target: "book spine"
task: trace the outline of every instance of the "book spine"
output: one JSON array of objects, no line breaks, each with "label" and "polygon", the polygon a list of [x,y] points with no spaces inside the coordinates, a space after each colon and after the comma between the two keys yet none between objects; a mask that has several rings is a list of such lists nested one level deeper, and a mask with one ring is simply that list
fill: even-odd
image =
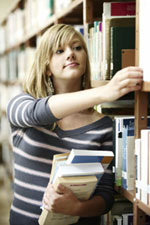
[{"label": "book spine", "polygon": [[136,198],[139,200],[141,200],[141,189],[140,185],[141,179],[141,139],[135,139],[135,148],[136,164]]},{"label": "book spine", "polygon": [[136,9],[136,3],[134,2],[104,2],[103,6],[103,10],[105,14],[107,17],[116,16],[122,16],[131,15],[135,15]]},{"label": "book spine", "polygon": [[147,193],[148,187],[148,163],[149,165],[148,158],[148,136],[149,130],[141,130],[141,153],[142,151],[141,158],[141,178],[142,186],[141,197],[141,201],[146,204],[148,204],[148,191]]}]

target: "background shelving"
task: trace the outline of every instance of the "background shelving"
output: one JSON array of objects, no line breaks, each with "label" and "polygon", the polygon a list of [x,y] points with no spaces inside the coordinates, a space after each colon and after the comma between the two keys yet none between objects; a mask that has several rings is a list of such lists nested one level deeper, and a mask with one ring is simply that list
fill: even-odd
[{"label": "background shelving", "polygon": [[[41,6],[41,0],[15,0],[5,16],[1,19],[0,26],[0,114],[1,124],[0,131],[1,137],[0,142],[3,148],[11,149],[10,140],[8,133],[9,131],[8,125],[6,121],[6,109],[9,99],[22,91],[22,80],[32,63],[36,47],[38,44],[41,36],[46,29],[52,25],[58,23],[66,23],[84,27],[84,32],[85,38],[87,41],[88,32],[87,28],[89,24],[102,20],[103,4],[104,1],[94,0],[80,0],[66,1],[66,4],[62,5],[64,1],[43,0],[42,7]],[[143,85],[142,92],[135,94],[136,101],[135,105],[135,121],[136,119],[135,127],[136,137],[140,137],[140,131],[142,128],[146,128],[145,120],[143,121],[140,120],[141,116],[147,117],[147,94],[150,90],[150,82],[144,82]],[[134,225],[144,225],[145,214],[150,215],[150,207],[149,207],[135,198],[135,191],[127,191],[122,188],[115,187],[117,192],[121,194],[133,204],[134,216]],[[117,107],[110,105],[108,108],[107,113],[114,114],[125,114],[125,111],[132,116],[134,113],[132,105],[124,105],[118,104]],[[106,80],[101,81],[92,79],[92,87],[108,84]],[[136,51],[136,65],[138,65],[137,57],[138,51],[138,38],[136,37],[137,42]],[[47,3],[51,3],[52,7],[50,9]],[[138,28],[138,22],[136,25],[136,31]],[[9,164],[8,159],[4,163]],[[105,2],[109,2],[109,0],[105,0]],[[57,1],[60,4],[57,6]],[[61,11],[58,7],[61,6]],[[40,9],[42,9],[42,15],[40,10]],[[111,106],[114,110],[110,109]],[[137,4],[138,0],[135,0]],[[105,104],[104,108],[107,108]],[[8,155],[6,158],[9,159]],[[11,171],[10,167],[8,170]],[[138,17],[137,13],[136,17]]]}]

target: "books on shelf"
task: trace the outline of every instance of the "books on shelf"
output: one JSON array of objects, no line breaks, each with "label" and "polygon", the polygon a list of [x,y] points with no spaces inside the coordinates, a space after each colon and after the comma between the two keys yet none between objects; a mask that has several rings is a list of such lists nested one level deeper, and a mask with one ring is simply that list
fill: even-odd
[{"label": "books on shelf", "polygon": [[113,136],[113,142],[115,157],[115,182],[117,186],[121,186],[122,184],[122,167],[123,157],[122,159],[123,153],[123,131],[124,127],[132,128],[132,133],[134,130],[134,116],[115,116],[113,122],[113,131],[114,129]]},{"label": "books on shelf", "polygon": [[90,150],[86,150],[72,149],[70,153],[66,162],[67,164],[76,163],[92,163],[99,162],[103,165],[104,169],[107,169],[108,166],[111,162],[113,160],[114,154],[112,151],[100,151]]},{"label": "books on shelf", "polygon": [[148,129],[143,129],[145,130],[141,130],[141,152],[145,154],[141,154],[141,188],[141,201],[145,203],[145,204],[150,206],[150,160],[150,130]]},{"label": "books on shelf", "polygon": [[122,214],[123,224],[124,225],[133,225],[133,213],[124,213],[126,214]]},{"label": "books on shelf", "polygon": [[103,7],[103,12],[105,13],[106,17],[117,16],[124,16],[135,15],[135,9],[136,3],[133,1],[123,2],[119,1],[121,2],[117,2],[113,1],[115,2],[104,2]]},{"label": "books on shelf", "polygon": [[150,162],[150,129],[144,129],[142,130],[141,131],[141,138],[135,140],[136,146],[135,152],[136,156],[136,197],[137,199],[142,201],[145,204],[149,206],[150,206]]},{"label": "books on shelf", "polygon": [[[135,167],[134,160],[135,142],[134,135],[134,127],[125,127],[123,129],[123,144],[122,161],[122,187],[127,190],[134,190],[134,165]],[[131,130],[129,129],[131,128]]]},{"label": "books on shelf", "polygon": [[122,66],[122,49],[135,49],[135,26],[111,26],[110,31],[110,80],[117,71],[121,70]]},{"label": "books on shelf", "polygon": [[122,225],[122,216],[118,215],[114,216],[113,215],[112,222],[113,224],[111,225]]},{"label": "books on shelf", "polygon": [[104,2],[103,5],[102,24],[102,36],[103,40],[102,65],[102,76],[104,80],[109,80],[110,78],[110,37],[111,27],[114,26],[135,26],[135,2],[112,2],[106,3],[108,2]]},{"label": "books on shelf", "polygon": [[[112,161],[113,157],[113,153],[109,151],[104,151],[100,154],[101,151],[89,150],[78,150],[74,149],[69,153],[57,154],[53,156],[52,171],[51,170],[50,182],[53,183],[55,190],[57,190],[57,188],[60,183],[67,187],[71,189],[78,198],[82,200],[88,200],[93,193],[104,172],[104,167],[107,168],[108,164]],[[65,225],[75,223],[78,221],[79,217],[78,216],[72,217],[74,216],[65,215],[49,212],[45,209],[43,209],[41,215],[39,219],[39,225],[45,225],[49,224],[54,225]],[[75,158],[77,163],[73,163]],[[91,154],[90,159],[89,157],[89,153]],[[76,155],[73,154],[76,153]]]},{"label": "books on shelf", "polygon": [[141,181],[141,139],[139,138],[137,139],[135,139],[135,148],[136,164],[136,197],[139,201],[141,198],[141,185],[140,187]]}]

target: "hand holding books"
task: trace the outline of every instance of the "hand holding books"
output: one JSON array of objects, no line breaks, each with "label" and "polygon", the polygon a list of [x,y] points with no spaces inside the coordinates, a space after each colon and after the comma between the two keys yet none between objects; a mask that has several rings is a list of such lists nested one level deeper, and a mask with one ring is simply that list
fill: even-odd
[{"label": "hand holding books", "polygon": [[[39,222],[40,225],[49,225],[47,224],[56,225],[65,225],[75,223],[79,220],[79,216],[65,215],[72,213],[67,213],[67,209],[71,207],[70,204],[78,199],[81,200],[88,200],[94,191],[96,187],[97,183],[101,178],[104,172],[104,168],[106,169],[109,164],[112,160],[114,155],[112,151],[77,150],[72,150],[70,154],[68,153],[61,154],[55,155],[53,159],[52,170],[49,187],[54,189],[53,195],[55,197],[57,190],[57,197],[61,197],[57,199],[57,204],[59,201],[58,208],[55,208],[55,212],[62,212],[62,214],[58,213],[54,213],[44,209],[40,217]],[[69,202],[64,198],[66,194],[71,196]],[[67,208],[61,207],[67,204]],[[64,186],[64,192],[62,187],[60,184]],[[72,163],[74,159],[76,163]]]}]

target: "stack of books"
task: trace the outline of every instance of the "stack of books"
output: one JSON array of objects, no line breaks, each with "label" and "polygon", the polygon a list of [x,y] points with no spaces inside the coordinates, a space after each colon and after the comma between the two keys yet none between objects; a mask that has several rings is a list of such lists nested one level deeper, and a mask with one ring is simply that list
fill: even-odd
[{"label": "stack of books", "polygon": [[[53,161],[50,179],[50,181],[53,185],[57,192],[58,185],[61,184],[70,189],[71,189],[78,199],[83,200],[87,200],[90,198],[94,191],[98,182],[99,182],[102,176],[110,163],[113,159],[114,155],[112,151],[104,151],[86,150],[82,150],[72,149],[70,153],[57,154],[53,156]],[[79,220],[79,216],[73,216],[55,213],[43,209],[43,210],[39,219],[39,225],[47,225],[49,224],[54,225],[65,225],[75,223]]]}]

